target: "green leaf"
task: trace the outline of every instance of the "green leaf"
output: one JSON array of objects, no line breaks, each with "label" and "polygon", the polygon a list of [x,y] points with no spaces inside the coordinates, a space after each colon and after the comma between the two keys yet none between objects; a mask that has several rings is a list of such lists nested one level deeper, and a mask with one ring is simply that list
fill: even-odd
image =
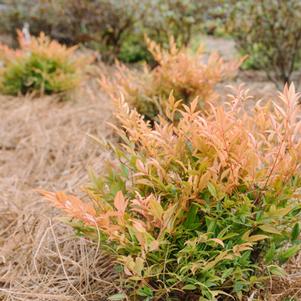
[{"label": "green leaf", "polygon": [[267,264],[268,263],[272,262],[275,256],[276,252],[276,248],[275,244],[271,244],[271,245],[267,252],[265,256],[265,260]]},{"label": "green leaf", "polygon": [[274,265],[272,265],[268,267],[269,272],[273,275],[280,276],[284,276],[286,274],[284,270],[284,269],[281,268],[281,267]]},{"label": "green leaf", "polygon": [[149,202],[150,210],[150,211],[154,217],[160,220],[164,212],[164,211],[160,203],[156,199],[152,198],[151,198]]},{"label": "green leaf", "polygon": [[238,281],[234,283],[234,288],[233,286],[234,292],[235,292],[237,293],[243,290],[244,286],[244,284],[240,281]]},{"label": "green leaf", "polygon": [[266,225],[259,226],[259,227],[262,231],[274,234],[281,234],[281,232],[277,229],[271,225],[266,224]]},{"label": "green leaf", "polygon": [[234,268],[227,268],[229,269],[225,269],[223,272],[221,277],[224,279],[227,279],[233,272]]},{"label": "green leaf", "polygon": [[300,224],[298,223],[296,223],[292,230],[291,236],[291,240],[294,242],[295,241],[299,238],[300,232]]},{"label": "green leaf", "polygon": [[279,255],[279,259],[281,262],[285,262],[286,261],[293,256],[297,254],[300,249],[301,246],[300,245],[296,245],[294,246],[293,246],[289,248],[284,251],[282,251]]},{"label": "green leaf", "polygon": [[192,284],[188,284],[186,285],[181,289],[186,290],[195,290],[198,288],[194,285]]},{"label": "green leaf", "polygon": [[184,223],[184,227],[188,229],[192,229],[196,221],[198,209],[198,206],[196,204],[192,204],[187,215],[187,217]]},{"label": "green leaf", "polygon": [[138,291],[138,295],[140,296],[147,297],[151,297],[153,296],[153,292],[149,287],[145,286],[141,287]]},{"label": "green leaf", "polygon": [[108,296],[108,300],[113,301],[117,301],[126,299],[127,296],[123,293],[119,293],[121,294],[116,294],[109,297]]},{"label": "green leaf", "polygon": [[210,193],[213,197],[217,198],[217,192],[215,187],[212,183],[208,183],[207,187]]}]

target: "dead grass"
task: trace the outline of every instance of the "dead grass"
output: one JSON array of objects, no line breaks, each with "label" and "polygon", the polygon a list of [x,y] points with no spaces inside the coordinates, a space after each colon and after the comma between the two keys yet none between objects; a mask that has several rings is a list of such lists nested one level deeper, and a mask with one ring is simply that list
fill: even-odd
[{"label": "dead grass", "polygon": [[287,274],[286,276],[282,278],[274,279],[270,284],[271,297],[270,300],[273,301],[294,301],[301,300],[301,252],[297,256],[288,262],[285,267],[285,270]]},{"label": "dead grass", "polygon": [[73,191],[86,181],[87,168],[91,166],[96,169],[100,169],[102,161],[110,155],[101,152],[99,147],[86,134],[109,137],[110,133],[105,124],[111,117],[110,103],[104,96],[94,93],[95,87],[91,84],[77,94],[72,101],[60,102],[51,96],[38,99],[1,97],[0,102],[0,265],[0,300],[106,300],[106,296],[116,290],[118,279],[112,268],[112,260],[103,254],[97,245],[82,238],[75,237],[73,231],[54,218],[55,212],[32,189],[42,187],[48,189]]}]

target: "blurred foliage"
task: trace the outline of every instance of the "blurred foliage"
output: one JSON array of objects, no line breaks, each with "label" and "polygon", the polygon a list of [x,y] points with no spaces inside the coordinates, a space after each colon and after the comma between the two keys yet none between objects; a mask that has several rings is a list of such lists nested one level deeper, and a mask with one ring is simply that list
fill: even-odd
[{"label": "blurred foliage", "polygon": [[[215,19],[221,24],[225,18],[225,10],[223,6],[228,0],[199,1],[191,0],[129,0],[125,1],[113,0],[5,0],[6,8],[1,10],[0,29],[3,33],[9,33],[14,38],[16,28],[22,28],[24,23],[28,23],[32,34],[37,35],[42,31],[52,38],[67,44],[82,44],[100,51],[103,59],[111,61],[116,57],[126,62],[133,62],[150,58],[146,50],[143,37],[145,33],[154,40],[167,47],[170,35],[174,37],[178,46],[188,45],[193,35],[204,30],[206,20],[214,23]],[[219,19],[215,18],[218,14]]]},{"label": "blurred foliage", "polygon": [[200,31],[202,23],[204,20],[210,6],[210,2],[206,1],[178,0],[152,0],[151,3],[151,7],[152,13],[151,17],[145,20],[145,26],[148,30],[149,36],[162,44],[168,42],[169,37],[173,36],[177,44],[187,46],[191,39],[194,31]]},{"label": "blurred foliage", "polygon": [[127,0],[126,6],[122,1],[112,0],[98,0],[94,1],[86,0],[61,0],[57,1],[47,0],[6,0],[7,5],[7,9],[2,10],[1,17],[0,26],[3,32],[7,32],[13,35],[15,34],[15,29],[22,27],[25,23],[29,23],[30,32],[36,36],[42,31],[59,41],[70,45],[77,44],[81,44],[99,50],[105,59],[109,59],[118,55],[121,49],[124,40],[131,36],[137,21],[142,18],[145,9],[140,8],[139,0]]},{"label": "blurred foliage", "polygon": [[16,29],[21,29],[24,25],[26,23],[30,24],[30,30],[33,35],[38,35],[42,30],[47,36],[51,35],[56,13],[52,6],[52,2],[47,0],[40,0],[36,1],[28,0],[3,0],[3,6],[1,10],[0,25],[1,33],[10,34],[14,42],[13,46],[17,46],[18,42],[16,38]]},{"label": "blurred foliage", "polygon": [[228,29],[235,39],[238,47],[243,53],[249,54],[252,67],[265,70],[269,79],[277,84],[281,83],[290,82],[292,74],[300,57],[301,51],[301,24],[299,21],[301,17],[301,2],[298,0],[289,0],[285,1],[273,0],[259,0],[257,1],[237,1],[233,6],[230,19],[228,25]]},{"label": "blurred foliage", "polygon": [[219,36],[223,36],[227,35],[227,21],[231,12],[231,9],[233,5],[234,1],[232,0],[221,0],[219,1],[215,1],[214,5],[211,4],[208,8],[206,17],[204,21],[203,28],[204,32],[209,35]]},{"label": "blurred foliage", "polygon": [[5,45],[0,45],[0,59],[2,60],[3,66],[0,71],[0,88],[1,92],[11,95],[34,93],[39,95],[44,94],[62,93],[76,88],[80,83],[83,67],[91,60],[86,57],[80,57],[75,54],[76,47],[67,47],[60,44],[56,41],[50,39],[42,33],[37,37],[27,37],[23,33],[18,32],[19,49],[15,50],[9,48]]},{"label": "blurred foliage", "polygon": [[148,62],[153,62],[152,56],[148,50],[146,44],[142,41],[144,41],[144,38],[140,35],[132,35],[126,39],[122,45],[122,46],[118,55],[118,59],[123,62],[126,63],[133,63],[146,60]]},{"label": "blurred foliage", "polygon": [[200,44],[198,48],[194,54],[189,47],[177,47],[176,41],[171,38],[167,49],[156,43],[148,38],[146,38],[147,49],[151,54],[157,66],[152,69],[147,66],[141,71],[130,68],[122,64],[117,64],[111,80],[103,75],[101,83],[102,88],[114,99],[118,98],[121,92],[128,103],[132,108],[136,108],[139,113],[152,122],[158,120],[158,115],[164,115],[166,102],[171,92],[177,99],[181,99],[183,103],[187,105],[197,97],[198,99],[199,108],[204,108],[209,102],[213,102],[219,97],[215,91],[216,85],[224,80],[235,76],[243,59],[239,59],[226,62],[216,53],[211,53],[207,59],[203,48]]}]

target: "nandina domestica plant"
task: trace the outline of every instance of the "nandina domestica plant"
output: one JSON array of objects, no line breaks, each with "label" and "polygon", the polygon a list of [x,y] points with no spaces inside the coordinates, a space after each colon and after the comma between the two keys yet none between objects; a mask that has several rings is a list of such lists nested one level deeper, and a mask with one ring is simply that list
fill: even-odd
[{"label": "nandina domestica plant", "polygon": [[109,80],[102,75],[101,85],[104,90],[114,98],[121,92],[131,107],[136,108],[138,112],[149,120],[157,120],[157,114],[163,115],[165,111],[166,102],[171,90],[177,99],[182,99],[184,104],[188,104],[198,96],[200,107],[204,107],[208,101],[212,101],[217,100],[218,96],[214,89],[217,84],[223,80],[233,77],[236,73],[243,59],[226,62],[216,53],[212,53],[206,60],[203,47],[200,47],[196,53],[192,53],[188,48],[178,48],[173,39],[170,39],[169,48],[167,51],[146,37],[146,42],[149,50],[158,65],[152,70],[145,65],[142,71],[133,69],[118,63],[114,75],[114,80]]},{"label": "nandina domestica plant", "polygon": [[58,43],[57,41],[51,40],[42,33],[37,37],[25,37],[23,33],[18,30],[18,37],[20,48],[16,50],[8,48],[6,45],[0,45],[0,57],[3,62],[3,67],[0,71],[0,89],[2,93],[13,95],[24,94],[33,92],[37,94],[48,94],[65,92],[79,86],[83,67],[91,60],[86,57],[75,56],[75,51],[78,47],[67,47]]},{"label": "nandina domestica plant", "polygon": [[[118,162],[109,164],[107,172],[100,176],[92,175],[92,183],[85,189],[92,202],[87,203],[74,196],[67,195],[62,192],[40,192],[49,200],[73,218],[72,223],[79,233],[101,242],[101,246],[114,257],[122,269],[126,280],[124,292],[112,296],[111,300],[240,300],[254,289],[259,288],[272,276],[283,274],[282,264],[299,251],[300,218],[301,150],[300,131],[301,123],[298,119],[297,102],[300,96],[292,85],[286,86],[273,106],[257,104],[252,113],[243,109],[250,96],[241,87],[224,107],[212,105],[207,113],[197,110],[198,99],[194,100],[190,105],[181,104],[171,96],[166,103],[166,119],[161,117],[153,127],[146,121],[122,99],[118,103],[117,116],[123,127],[115,129],[124,142],[119,146],[113,146]],[[176,114],[182,114],[178,122],[173,122]]]}]

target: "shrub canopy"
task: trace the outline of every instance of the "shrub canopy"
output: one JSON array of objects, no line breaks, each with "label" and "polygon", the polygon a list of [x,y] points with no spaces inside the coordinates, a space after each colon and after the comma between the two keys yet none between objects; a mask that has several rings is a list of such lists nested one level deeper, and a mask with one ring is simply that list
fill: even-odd
[{"label": "shrub canopy", "polygon": [[[225,106],[211,106],[207,113],[197,110],[197,99],[189,105],[182,105],[171,96],[166,105],[166,119],[161,117],[153,129],[135,110],[131,110],[122,98],[117,104],[117,116],[122,125],[116,131],[124,142],[119,146],[112,146],[117,158],[117,162],[109,164],[101,176],[91,175],[92,182],[85,190],[92,201],[88,203],[62,192],[41,192],[54,204],[76,220],[71,223],[79,233],[101,241],[101,246],[115,257],[127,278],[125,292],[136,300],[188,300],[217,300],[221,295],[225,301],[230,296],[240,299],[253,288],[259,286],[273,274],[278,275],[284,273],[279,265],[299,251],[300,188],[301,146],[297,102],[300,96],[292,86],[286,87],[272,107],[258,103],[251,113],[244,109],[245,103],[249,98],[247,91],[240,88]],[[118,301],[126,297],[123,293],[111,298]],[[182,118],[175,124],[176,111]]]},{"label": "shrub canopy", "polygon": [[90,60],[86,57],[80,57],[75,55],[76,46],[69,48],[60,44],[56,41],[50,39],[42,33],[37,37],[26,37],[22,32],[18,31],[20,49],[14,50],[9,48],[5,45],[0,45],[0,56],[4,65],[0,72],[0,88],[3,93],[13,95],[24,94],[33,92],[39,94],[48,94],[65,92],[74,88],[79,85],[82,73],[82,69]]}]

